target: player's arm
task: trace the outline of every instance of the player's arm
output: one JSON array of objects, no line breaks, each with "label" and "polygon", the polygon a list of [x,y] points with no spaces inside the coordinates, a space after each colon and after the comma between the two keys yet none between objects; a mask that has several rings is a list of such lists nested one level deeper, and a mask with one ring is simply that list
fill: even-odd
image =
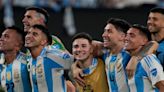
[{"label": "player's arm", "polygon": [[67,88],[67,92],[76,92],[76,89],[74,85],[73,85],[71,81],[67,80],[66,82]]},{"label": "player's arm", "polygon": [[126,71],[129,79],[133,77],[136,67],[138,63],[137,61],[141,59],[143,57],[147,55],[154,54],[156,51],[158,47],[158,43],[155,41],[150,41],[149,43],[144,46],[138,54],[139,55],[133,56],[132,56],[129,62],[126,67]]},{"label": "player's arm", "polygon": [[155,41],[151,41],[143,47],[140,52],[138,56],[143,57],[147,55],[154,54],[155,54],[156,51],[158,47],[158,43]]},{"label": "player's arm", "polygon": [[71,72],[70,77],[72,77],[79,85],[84,86],[85,86],[85,82],[82,76],[83,75],[82,68],[81,70],[78,66],[78,61],[76,61],[76,62],[72,64],[71,68]]},{"label": "player's arm", "polygon": [[93,51],[93,55],[96,56],[101,56],[103,53],[103,43],[99,41],[94,40],[92,41]]}]

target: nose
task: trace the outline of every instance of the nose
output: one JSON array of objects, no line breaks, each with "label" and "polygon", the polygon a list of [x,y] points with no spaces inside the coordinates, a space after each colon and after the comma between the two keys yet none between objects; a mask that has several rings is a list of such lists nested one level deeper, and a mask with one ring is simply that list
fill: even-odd
[{"label": "nose", "polygon": [[81,47],[80,46],[76,48],[76,51],[81,51]]},{"label": "nose", "polygon": [[0,39],[0,43],[2,40],[2,36]]},{"label": "nose", "polygon": [[125,41],[128,41],[130,39],[128,35],[125,36]]},{"label": "nose", "polygon": [[23,24],[26,20],[26,17],[25,16],[22,20]]},{"label": "nose", "polygon": [[25,37],[25,39],[29,38],[33,35],[31,33],[27,33]]},{"label": "nose", "polygon": [[102,33],[102,37],[103,37],[107,36],[107,32],[105,30],[103,34]]},{"label": "nose", "polygon": [[147,23],[148,26],[150,24],[154,21],[150,18],[148,18]]},{"label": "nose", "polygon": [[3,38],[1,36],[0,39],[0,45],[2,45]]},{"label": "nose", "polygon": [[1,36],[0,39],[0,41],[3,41],[4,37],[5,36]]}]

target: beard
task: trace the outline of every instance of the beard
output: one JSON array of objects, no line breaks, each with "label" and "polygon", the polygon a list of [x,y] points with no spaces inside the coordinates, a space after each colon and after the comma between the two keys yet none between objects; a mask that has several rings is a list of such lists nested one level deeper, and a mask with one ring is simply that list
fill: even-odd
[{"label": "beard", "polygon": [[149,30],[152,34],[156,34],[157,33],[163,28],[164,28],[164,27],[152,27],[154,28],[149,28]]}]

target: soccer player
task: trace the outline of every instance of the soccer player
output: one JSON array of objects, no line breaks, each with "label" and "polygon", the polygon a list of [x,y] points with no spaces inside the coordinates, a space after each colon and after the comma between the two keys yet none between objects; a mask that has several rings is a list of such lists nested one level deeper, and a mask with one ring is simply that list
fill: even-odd
[{"label": "soccer player", "polygon": [[159,44],[159,46],[156,52],[156,54],[161,63],[164,69],[164,9],[162,8],[154,8],[152,9],[151,9],[148,17],[147,24],[148,28],[151,33],[152,37],[152,39],[158,42]]},{"label": "soccer player", "polygon": [[[126,33],[127,31],[130,27],[129,23],[124,20],[115,18],[110,18],[107,22],[107,23],[104,29],[104,33],[102,34],[103,40],[104,40],[103,45],[106,49],[104,50],[103,55],[102,55],[105,62],[105,68],[107,76],[108,84],[110,92],[129,92],[130,90],[128,84],[126,72],[125,70],[126,66],[127,65],[130,58],[130,56],[124,49],[124,44]],[[81,81],[78,83],[83,85],[84,82],[83,82],[82,78],[80,78],[78,73],[80,72],[81,75],[81,71],[78,69],[73,69],[73,76],[76,80]],[[95,50],[102,51],[102,48],[98,49]],[[73,68],[75,68],[74,66],[73,64]]]},{"label": "soccer player", "polygon": [[[24,43],[24,32],[18,28],[14,26],[13,26],[5,29],[0,39],[0,50],[2,51],[3,55],[1,55],[1,60],[2,68],[0,80],[2,87],[3,89],[4,87],[5,92],[32,92],[29,75],[27,68],[27,62],[24,54],[20,52],[20,49],[23,47]],[[2,57],[4,54],[4,58]]]},{"label": "soccer player", "polygon": [[25,38],[25,47],[27,47],[30,51],[32,58],[29,63],[30,67],[30,75],[32,86],[32,88],[33,92],[66,92],[66,85],[64,75],[64,69],[69,69],[73,59],[70,54],[67,53],[61,50],[55,49],[49,49],[48,45],[52,43],[52,39],[48,31],[44,26],[40,25],[35,25],[31,27],[27,33],[26,37]]},{"label": "soccer player", "polygon": [[136,57],[137,59],[138,60],[132,62],[136,62],[136,68],[133,77],[128,79],[128,82],[130,87],[130,91],[137,92],[156,92],[161,91],[159,92],[164,92],[164,74],[162,70],[163,70],[162,66],[161,66],[160,62],[154,54],[151,54],[143,56],[142,57],[139,55],[142,50],[146,44],[148,44],[149,41],[151,41],[151,35],[147,28],[144,27],[140,25],[136,24],[135,23],[127,32],[127,34],[125,39],[126,43],[125,47],[128,52],[129,52],[132,57]]},{"label": "soccer player", "polygon": [[73,38],[72,45],[72,51],[73,55],[76,60],[75,62],[78,63],[79,67],[82,69],[83,73],[83,77],[85,82],[85,86],[84,87],[77,84],[76,89],[77,87],[78,92],[109,92],[106,76],[105,70],[105,66],[103,61],[102,60],[102,59],[94,57],[93,55],[92,40],[91,36],[89,34],[85,33],[78,33],[80,34],[76,34]]},{"label": "soccer player", "polygon": [[[33,25],[38,24],[42,25],[46,27],[47,27],[47,24],[49,19],[49,15],[47,11],[45,9],[37,7],[30,7],[28,8],[27,8],[25,13],[24,16],[23,20],[22,20],[24,27],[24,32],[28,32],[28,31]],[[52,40],[53,38],[51,46],[53,48],[61,49],[62,50],[66,50],[66,49],[60,39],[56,36],[52,35]]]}]

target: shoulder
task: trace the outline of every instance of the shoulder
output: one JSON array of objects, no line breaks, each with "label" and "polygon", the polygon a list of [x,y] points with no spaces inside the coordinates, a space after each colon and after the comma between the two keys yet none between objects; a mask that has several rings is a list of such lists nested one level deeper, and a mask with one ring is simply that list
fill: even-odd
[{"label": "shoulder", "polygon": [[68,60],[73,59],[73,56],[69,53],[66,51],[65,51],[58,49],[47,49],[46,53],[46,57],[48,57],[52,56],[61,58],[65,60]]},{"label": "shoulder", "polygon": [[159,43],[159,48],[158,46],[157,52],[161,52],[164,53],[164,40]]},{"label": "shoulder", "polygon": [[140,60],[149,61],[158,61],[157,56],[154,54],[151,54],[147,55]]},{"label": "shoulder", "polygon": [[159,60],[156,56],[155,54],[151,54],[149,55],[148,55],[142,58],[141,60],[141,64],[146,65],[149,67],[155,66],[156,67],[158,65],[160,65],[160,61]]},{"label": "shoulder", "polygon": [[123,59],[129,61],[131,57],[129,53],[125,50],[122,50],[121,54]]},{"label": "shoulder", "polygon": [[27,55],[25,53],[21,52],[20,51],[17,57],[17,60],[23,64],[27,64]]}]

